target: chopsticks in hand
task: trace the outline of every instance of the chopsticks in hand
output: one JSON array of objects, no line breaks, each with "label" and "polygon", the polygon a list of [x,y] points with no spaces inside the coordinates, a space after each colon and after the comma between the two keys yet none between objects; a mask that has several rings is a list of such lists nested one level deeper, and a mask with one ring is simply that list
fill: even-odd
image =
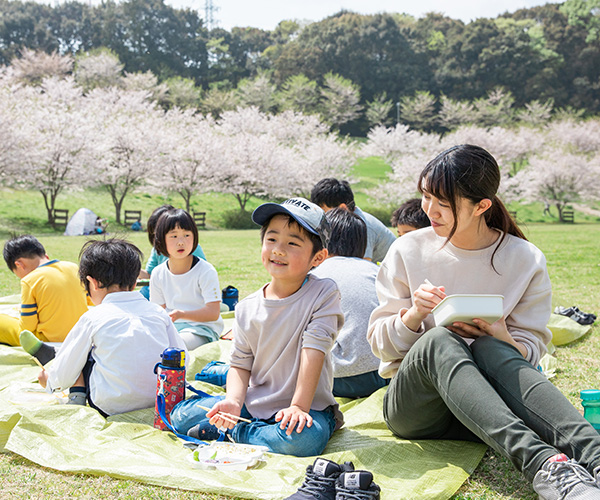
[{"label": "chopsticks in hand", "polygon": [[[240,421],[248,423],[251,423],[251,420],[225,412],[219,411],[218,414],[220,418],[235,425],[236,424]],[[209,411],[213,408],[210,408],[200,405],[197,406],[206,411]]]}]

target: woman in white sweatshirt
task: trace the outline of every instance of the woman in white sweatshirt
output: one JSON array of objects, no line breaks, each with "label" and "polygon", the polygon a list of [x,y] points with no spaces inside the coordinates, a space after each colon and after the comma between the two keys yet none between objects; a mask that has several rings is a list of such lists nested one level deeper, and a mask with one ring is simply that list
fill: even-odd
[{"label": "woman in white sweatshirt", "polygon": [[[568,401],[536,368],[552,336],[546,326],[551,312],[551,287],[543,253],[525,239],[496,194],[501,179],[495,158],[479,146],[459,145],[444,151],[428,164],[420,176],[417,187],[422,194],[422,206],[431,221],[431,227],[414,231],[398,239],[391,247],[381,266],[376,285],[380,304],[371,315],[368,339],[375,354],[381,359],[379,374],[391,380],[384,402],[384,416],[388,426],[396,435],[408,439],[447,439],[483,441],[510,460],[530,480],[541,498],[600,498],[600,436]],[[431,311],[445,297],[452,294],[499,294],[504,296],[504,316],[493,324],[474,318],[474,325],[458,322],[446,327],[435,327]]]}]

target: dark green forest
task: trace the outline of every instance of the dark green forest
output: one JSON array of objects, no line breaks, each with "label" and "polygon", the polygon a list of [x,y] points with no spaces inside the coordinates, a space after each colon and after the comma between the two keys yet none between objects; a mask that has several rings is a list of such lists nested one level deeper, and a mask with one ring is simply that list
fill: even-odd
[{"label": "dark green forest", "polygon": [[[600,3],[596,0],[569,0],[504,14],[494,19],[479,19],[468,24],[433,12],[419,19],[399,13],[364,15],[344,11],[304,26],[293,20],[284,20],[272,32],[250,27],[206,30],[199,12],[189,9],[175,9],[158,0],[103,1],[98,7],[80,2],[63,2],[54,6],[15,0],[0,0],[0,63],[7,65],[26,48],[76,55],[104,46],[116,54],[128,73],[152,71],[162,81],[175,77],[189,78],[203,91],[225,92],[237,88],[239,83],[263,75],[276,89],[287,89],[300,75],[320,86],[328,72],[352,81],[359,88],[361,105],[377,100],[395,103],[418,92],[428,92],[437,99],[444,97],[458,101],[473,101],[483,98],[499,86],[512,96],[516,107],[535,101],[553,103],[554,108],[585,110],[585,114],[598,114],[600,110]],[[388,112],[393,118],[395,107]]]}]

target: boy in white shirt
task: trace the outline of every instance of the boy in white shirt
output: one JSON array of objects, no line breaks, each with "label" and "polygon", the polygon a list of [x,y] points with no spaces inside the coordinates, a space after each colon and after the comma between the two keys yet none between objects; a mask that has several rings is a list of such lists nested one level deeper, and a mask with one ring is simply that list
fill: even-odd
[{"label": "boy in white shirt", "polygon": [[[85,404],[86,397],[91,406],[105,416],[146,408],[153,406],[156,395],[156,376],[153,369],[161,359],[160,355],[168,346],[186,350],[185,346],[167,313],[159,305],[148,302],[140,293],[134,290],[141,266],[141,252],[137,247],[123,240],[112,239],[104,241],[90,241],[83,247],[80,259],[79,276],[96,307],[83,314],[69,333],[48,370],[42,370],[38,376],[41,385],[52,391],[71,387],[70,397],[77,404]],[[77,389],[80,393],[79,402],[76,396]]]},{"label": "boy in white shirt", "polygon": [[[343,417],[332,394],[333,372],[329,353],[343,323],[339,292],[333,280],[319,278],[308,273],[327,257],[328,224],[321,209],[303,198],[293,198],[281,204],[267,203],[257,208],[252,215],[253,221],[261,226],[262,262],[271,276],[271,281],[237,305],[226,397],[190,399],[177,405],[171,414],[171,422],[180,432],[204,439],[217,439],[218,428],[228,430],[235,442],[266,446],[273,452],[298,456],[314,456],[322,452],[335,429],[343,425]],[[250,423],[225,420],[221,413],[253,419]],[[199,406],[212,406],[208,413]]]}]

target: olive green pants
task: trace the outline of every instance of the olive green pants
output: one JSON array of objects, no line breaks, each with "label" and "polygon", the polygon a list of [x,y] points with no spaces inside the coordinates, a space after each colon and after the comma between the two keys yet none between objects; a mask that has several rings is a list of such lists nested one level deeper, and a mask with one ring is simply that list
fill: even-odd
[{"label": "olive green pants", "polygon": [[492,337],[480,337],[469,346],[458,336],[441,326],[427,332],[417,340],[401,363],[399,370],[391,381],[384,400],[384,418],[390,430],[400,437],[408,439],[444,439],[482,441],[507,458],[531,481],[547,458],[562,452],[574,459],[591,472],[600,464],[600,436],[553,384],[521,356],[516,348]]}]

